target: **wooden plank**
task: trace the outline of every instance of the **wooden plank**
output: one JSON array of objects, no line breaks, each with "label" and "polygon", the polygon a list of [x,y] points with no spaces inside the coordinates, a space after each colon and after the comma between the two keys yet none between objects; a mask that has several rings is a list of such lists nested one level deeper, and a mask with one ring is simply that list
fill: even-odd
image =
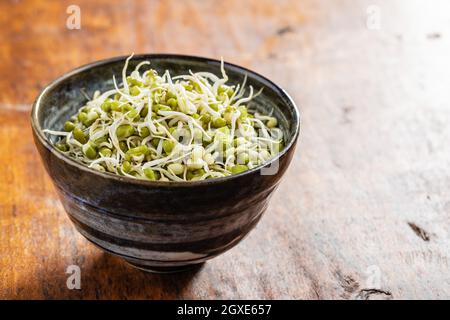
[{"label": "wooden plank", "polygon": [[[230,1],[224,2],[202,1],[76,1],[81,8],[82,30],[68,30],[65,26],[69,1],[28,1],[0,1],[0,134],[2,141],[0,162],[0,298],[149,299],[255,298],[330,299],[450,298],[449,250],[450,246],[450,155],[448,148],[450,133],[449,82],[450,27],[446,16],[450,8],[448,1],[308,1]],[[76,66],[98,59],[132,52],[174,52],[219,57],[249,67],[281,84],[301,107],[302,119],[301,140],[291,167],[260,224],[239,246],[208,263],[200,270],[174,275],[150,275],[133,269],[118,259],[105,254],[83,239],[72,227],[41,164],[33,144],[28,120],[30,104],[43,86],[57,76]],[[72,264],[80,266],[82,274],[82,290],[67,290],[65,269]],[[379,29],[372,23],[377,11],[380,15]]]}]

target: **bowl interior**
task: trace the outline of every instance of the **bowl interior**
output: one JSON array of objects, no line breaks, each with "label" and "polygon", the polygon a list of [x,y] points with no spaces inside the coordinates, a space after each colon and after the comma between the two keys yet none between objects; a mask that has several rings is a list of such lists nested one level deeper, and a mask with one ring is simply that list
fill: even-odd
[{"label": "bowl interior", "polygon": [[[87,97],[92,97],[96,90],[103,92],[114,88],[113,77],[115,75],[117,83],[121,83],[121,73],[126,57],[118,57],[84,66],[66,74],[49,85],[38,100],[38,109],[36,113],[37,121],[36,126],[39,131],[43,129],[62,130],[64,122],[88,101]],[[298,115],[292,101],[282,89],[263,77],[253,72],[231,64],[225,63],[225,69],[229,79],[228,84],[238,84],[242,82],[247,74],[247,95],[250,84],[257,91],[263,88],[262,93],[246,105],[250,108],[265,113],[272,113],[279,121],[280,126],[283,131],[286,145],[293,140],[297,130],[298,122]],[[150,66],[143,66],[141,70],[152,68],[162,75],[168,69],[172,77],[177,75],[186,74],[191,70],[195,72],[202,71],[210,72],[220,76],[220,61],[196,57],[169,55],[137,55],[130,61],[127,75],[133,70],[138,63],[147,60],[151,62]],[[55,136],[46,135],[45,139],[54,142]]]}]

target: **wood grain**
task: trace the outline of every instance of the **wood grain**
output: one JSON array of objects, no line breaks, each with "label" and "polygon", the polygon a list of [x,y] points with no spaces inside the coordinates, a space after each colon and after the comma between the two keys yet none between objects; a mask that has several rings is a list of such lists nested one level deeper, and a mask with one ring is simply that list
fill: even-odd
[{"label": "wood grain", "polygon": [[[276,1],[169,1],[75,1],[81,8],[81,30],[68,30],[65,26],[67,6],[74,1],[17,1],[0,1],[0,137],[0,298],[65,299],[192,299],[215,298],[370,299],[450,298],[450,105],[450,62],[450,26],[448,19],[449,1]],[[149,275],[133,269],[117,258],[104,254],[81,237],[74,229],[67,218],[34,148],[29,125],[30,105],[43,86],[57,76],[85,62],[132,52],[171,52],[220,57],[253,69],[285,87],[301,108],[302,130],[295,160],[260,224],[239,246],[206,264],[202,269],[175,275]],[[79,265],[82,273],[82,290],[68,290],[66,268],[73,264]],[[372,29],[366,24],[372,5],[380,12],[380,29]]]}]

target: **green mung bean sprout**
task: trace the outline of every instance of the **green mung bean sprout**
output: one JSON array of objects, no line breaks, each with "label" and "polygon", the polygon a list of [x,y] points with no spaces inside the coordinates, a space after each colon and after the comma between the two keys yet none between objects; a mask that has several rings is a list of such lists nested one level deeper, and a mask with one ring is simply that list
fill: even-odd
[{"label": "green mung bean sprout", "polygon": [[58,150],[77,161],[97,170],[140,179],[166,181],[191,181],[222,177],[240,173],[260,165],[276,155],[283,146],[283,136],[275,117],[254,111],[247,105],[256,103],[251,100],[263,90],[255,94],[253,87],[249,85],[249,92],[246,96],[246,77],[242,84],[232,85],[227,84],[228,78],[222,61],[220,69],[221,77],[205,71],[172,77],[167,70],[160,76],[155,70],[151,69],[141,72],[143,67],[151,63],[147,61],[142,62],[127,76],[127,68],[132,55],[126,59],[122,74],[122,84],[118,85],[115,77],[113,77],[114,89],[101,93],[96,91],[91,99],[63,124],[63,131],[43,130],[47,133],[58,136],[55,146]]}]

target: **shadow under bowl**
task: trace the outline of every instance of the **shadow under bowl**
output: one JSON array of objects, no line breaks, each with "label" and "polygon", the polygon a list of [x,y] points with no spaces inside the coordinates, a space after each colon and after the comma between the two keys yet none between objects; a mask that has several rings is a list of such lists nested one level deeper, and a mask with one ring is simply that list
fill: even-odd
[{"label": "shadow under bowl", "polygon": [[[251,85],[257,90],[264,88],[263,92],[250,103],[248,107],[265,112],[273,111],[273,115],[278,118],[285,137],[285,148],[274,158],[264,165],[239,174],[226,177],[194,182],[156,182],[140,180],[96,171],[67,157],[53,146],[53,138],[43,133],[42,129],[62,130],[64,122],[88,101],[83,92],[91,97],[96,90],[105,91],[113,88],[112,76],[120,76],[126,57],[118,57],[85,65],[58,78],[44,89],[34,103],[31,118],[34,140],[45,167],[55,186],[65,210],[79,232],[91,242],[110,253],[121,257],[134,266],[147,271],[162,272],[178,271],[204,262],[226,251],[238,243],[257,223],[268,206],[269,199],[279,183],[292,158],[299,132],[300,120],[295,104],[285,91],[264,77],[244,68],[232,64],[224,63],[231,84],[241,83],[247,74],[247,85]],[[149,60],[152,68],[161,74],[168,69],[172,76],[200,71],[212,72],[220,76],[220,61],[198,57],[167,54],[145,54],[134,56],[129,65],[129,71],[142,61]]]}]

